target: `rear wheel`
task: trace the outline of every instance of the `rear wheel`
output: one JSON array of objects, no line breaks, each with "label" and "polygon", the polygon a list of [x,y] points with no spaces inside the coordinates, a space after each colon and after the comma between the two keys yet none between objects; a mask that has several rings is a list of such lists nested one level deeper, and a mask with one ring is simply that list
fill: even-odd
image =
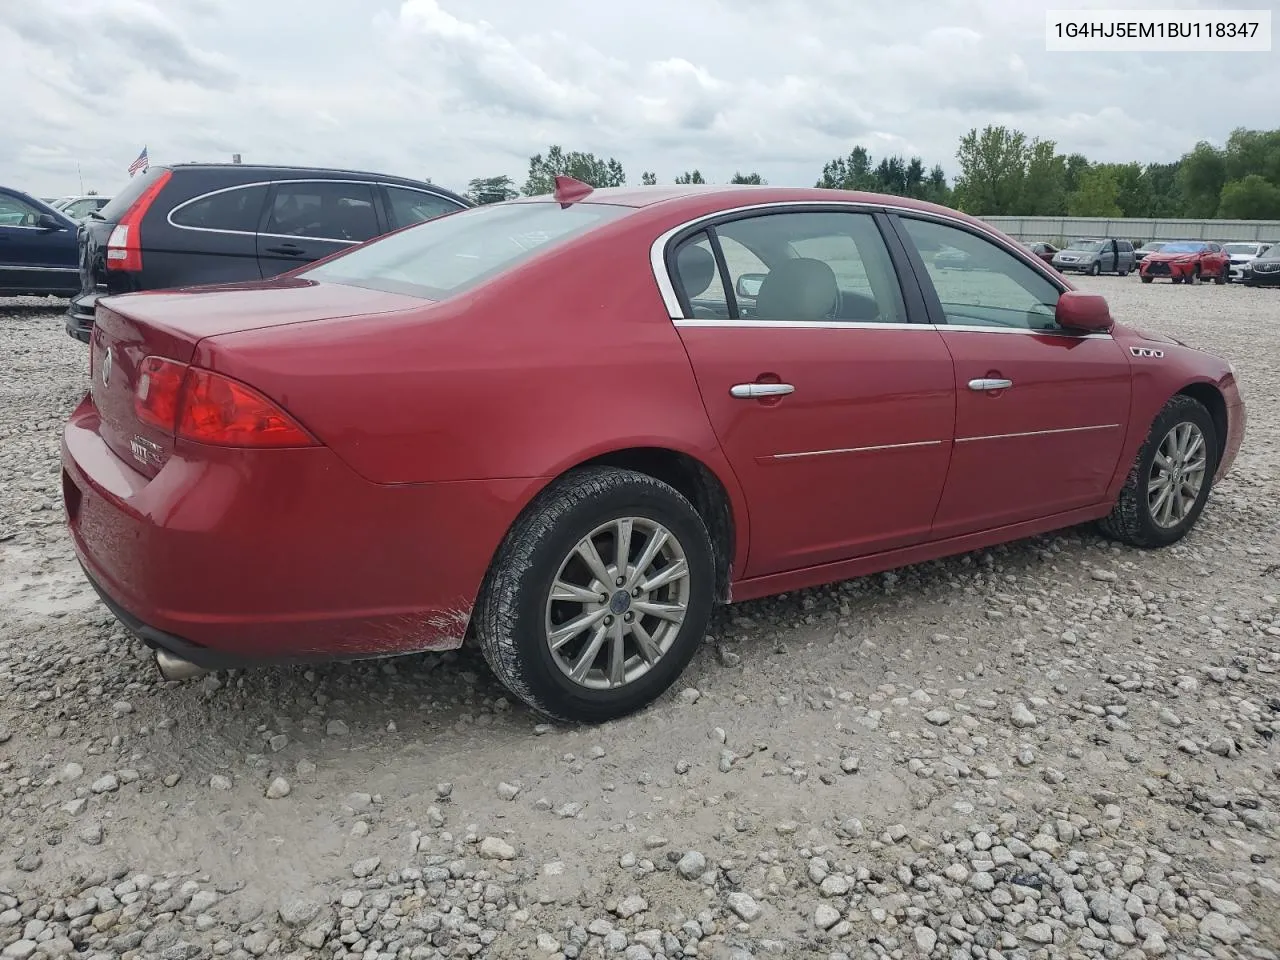
[{"label": "rear wheel", "polygon": [[688,501],[671,486],[641,473],[613,468],[591,468],[569,474],[541,493],[507,535],[482,588],[475,619],[479,644],[494,673],[513,693],[537,711],[560,720],[595,723],[631,714],[661,695],[683,671],[703,639],[713,602],[714,570],[712,545],[705,524]]},{"label": "rear wheel", "polygon": [[1217,464],[1216,432],[1212,418],[1207,409],[1197,401],[1184,395],[1177,395],[1168,402],[1156,418],[1146,440],[1137,455],[1112,513],[1100,522],[1101,530],[1111,538],[1138,547],[1163,547],[1180,540],[1196,523],[1208,498]]}]

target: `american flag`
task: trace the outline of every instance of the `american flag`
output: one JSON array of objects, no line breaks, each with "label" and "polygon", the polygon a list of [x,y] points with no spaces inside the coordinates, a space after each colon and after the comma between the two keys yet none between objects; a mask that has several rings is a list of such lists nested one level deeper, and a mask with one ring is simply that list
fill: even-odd
[{"label": "american flag", "polygon": [[129,167],[128,172],[131,177],[141,170],[146,170],[149,164],[147,152],[147,148],[144,146],[141,152]]}]

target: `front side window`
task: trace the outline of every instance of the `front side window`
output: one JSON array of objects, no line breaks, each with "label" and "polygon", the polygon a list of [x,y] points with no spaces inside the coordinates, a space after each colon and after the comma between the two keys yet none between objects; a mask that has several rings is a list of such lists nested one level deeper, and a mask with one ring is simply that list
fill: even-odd
[{"label": "front side window", "polygon": [[268,186],[260,184],[221,191],[189,202],[174,210],[169,219],[176,225],[199,229],[221,230],[252,233],[257,231]]},{"label": "front side window", "polygon": [[[1054,318],[1060,289],[1039,271],[996,244],[969,231],[931,221],[902,216],[901,221],[921,258],[939,299],[947,324],[1052,331],[1060,330]],[[947,256],[949,250],[958,251],[962,256]]]},{"label": "front side window", "polygon": [[906,309],[887,248],[872,215],[864,213],[814,211],[766,214],[723,222],[715,227],[742,319],[907,323]]},{"label": "front side window", "polygon": [[41,211],[21,199],[0,193],[0,226],[35,226]]},{"label": "front side window", "polygon": [[353,242],[362,242],[378,235],[379,231],[373,204],[373,190],[371,184],[331,181],[283,182],[277,185],[268,223],[264,233],[280,236],[291,236]]},{"label": "front side window", "polygon": [[633,212],[631,208],[591,203],[576,203],[564,208],[557,202],[526,202],[468,208],[452,216],[434,219],[381,238],[302,274],[306,278],[369,288],[438,300],[474,287],[555,246]]},{"label": "front side window", "polygon": [[436,218],[463,209],[460,205],[443,197],[423,191],[387,185],[385,189],[389,203],[393,227],[402,227]]}]

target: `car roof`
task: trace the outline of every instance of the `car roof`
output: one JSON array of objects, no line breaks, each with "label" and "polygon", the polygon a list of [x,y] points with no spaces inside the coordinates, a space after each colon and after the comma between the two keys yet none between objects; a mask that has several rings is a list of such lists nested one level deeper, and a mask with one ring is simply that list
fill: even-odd
[{"label": "car roof", "polygon": [[462,199],[462,195],[445,187],[423,180],[371,171],[335,168],[286,165],[240,164],[225,162],[210,162],[193,161],[176,163],[154,164],[174,171],[183,170],[244,171],[250,174],[270,176],[275,175],[317,175],[326,178],[338,178],[344,176],[352,176],[380,182],[405,184],[420,187],[425,186],[445,196]]},{"label": "car roof", "polygon": [[[900,208],[940,214],[953,219],[960,218],[983,226],[989,230],[990,226],[975,218],[951,208],[907,197],[856,191],[809,187],[784,187],[767,185],[715,184],[692,184],[686,185],[632,186],[597,188],[579,199],[570,202],[605,204],[641,208],[670,204],[673,216],[685,211],[705,213],[708,206],[726,210],[757,204],[795,203],[856,203]],[[508,201],[512,203],[546,202],[556,200],[551,193]]]}]

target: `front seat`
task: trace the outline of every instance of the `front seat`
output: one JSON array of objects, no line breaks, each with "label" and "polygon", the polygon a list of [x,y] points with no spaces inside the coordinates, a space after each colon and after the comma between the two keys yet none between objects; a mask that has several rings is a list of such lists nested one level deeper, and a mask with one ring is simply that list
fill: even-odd
[{"label": "front seat", "polygon": [[829,320],[835,316],[839,299],[838,285],[834,272],[827,263],[816,259],[798,258],[784,260],[768,273],[761,286],[755,304],[753,317],[763,320]]}]

